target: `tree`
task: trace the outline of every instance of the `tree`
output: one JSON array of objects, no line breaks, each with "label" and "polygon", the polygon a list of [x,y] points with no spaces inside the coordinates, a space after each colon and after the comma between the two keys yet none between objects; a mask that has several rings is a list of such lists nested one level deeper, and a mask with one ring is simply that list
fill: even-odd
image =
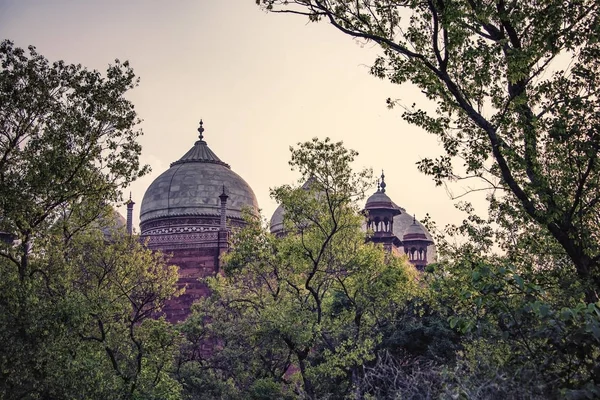
[{"label": "tree", "polygon": [[[438,106],[434,115],[414,106],[406,107],[403,115],[406,120],[439,137],[446,153],[436,159],[424,159],[418,164],[421,170],[433,176],[437,184],[458,179],[478,178],[490,194],[491,213],[498,212],[506,219],[512,219],[514,229],[526,231],[531,224],[538,226],[555,241],[570,260],[585,291],[586,302],[596,302],[600,291],[600,249],[598,237],[600,210],[599,115],[600,105],[596,92],[600,78],[599,43],[600,25],[597,2],[592,0],[536,2],[448,0],[402,1],[392,0],[257,0],[257,4],[269,12],[305,15],[312,21],[325,20],[345,34],[379,44],[382,52],[371,68],[371,74],[398,84],[409,81],[421,88],[426,97]],[[393,106],[397,101],[388,98],[388,105]]]},{"label": "tree", "polygon": [[[104,232],[97,226],[83,230],[66,242],[55,236],[43,249],[43,253],[37,253],[41,246],[36,245],[28,263],[35,272],[25,287],[20,282],[16,267],[3,259],[0,264],[3,279],[0,285],[0,340],[2,376],[0,392],[5,398],[120,398],[177,398],[178,386],[169,375],[178,343],[173,328],[163,320],[155,320],[151,317],[160,310],[162,304],[175,293],[175,284],[178,275],[175,267],[168,267],[163,256],[145,249],[138,239],[114,230],[108,242]],[[105,232],[110,225],[110,219],[102,225]]]},{"label": "tree", "polygon": [[[139,122],[133,106],[124,96],[127,91],[135,87],[138,81],[128,63],[117,61],[107,69],[105,78],[97,71],[90,71],[79,65],[69,65],[61,61],[51,64],[30,46],[29,55],[9,41],[0,43],[0,59],[2,66],[0,77],[0,211],[0,230],[13,234],[20,243],[19,256],[4,250],[3,256],[18,264],[21,279],[26,279],[30,272],[28,266],[28,249],[53,226],[64,225],[76,216],[80,218],[79,224],[84,225],[97,218],[107,204],[122,200],[121,192],[131,181],[148,172],[148,166],[141,166],[139,162],[141,147],[136,140],[142,132],[135,127]],[[67,227],[75,233],[80,226]]]},{"label": "tree", "polygon": [[314,139],[292,150],[291,166],[299,171],[305,184],[301,187],[283,186],[273,190],[272,195],[283,205],[285,236],[273,236],[259,221],[250,219],[247,227],[234,236],[231,252],[225,256],[224,275],[208,279],[212,295],[195,304],[192,318],[186,322],[184,330],[192,341],[212,339],[214,345],[211,353],[190,357],[198,371],[204,369],[224,380],[231,380],[241,395],[256,398],[282,398],[293,396],[342,398],[350,394],[362,395],[362,389],[358,384],[365,364],[375,359],[384,328],[393,323],[397,313],[417,291],[414,268],[404,258],[387,255],[382,248],[367,242],[362,228],[364,216],[360,215],[355,200],[361,198],[368,183],[369,171],[352,172],[350,165],[357,154],[336,143]]},{"label": "tree", "polygon": [[[586,304],[583,300],[581,285],[563,252],[557,251],[558,244],[534,228],[529,234],[514,235],[510,243],[506,238],[500,243],[508,249],[504,254],[495,254],[493,248],[508,231],[504,226],[496,226],[474,214],[472,208],[466,206],[462,209],[470,215],[460,226],[447,229],[436,241],[443,262],[428,267],[425,281],[430,291],[430,302],[462,336],[463,356],[459,361],[460,380],[466,381],[468,391],[476,390],[480,382],[506,381],[500,387],[519,387],[519,394],[537,398],[561,397],[572,398],[597,397],[600,392],[600,378],[597,359],[600,352],[600,303]],[[456,236],[466,236],[469,240],[461,242],[456,240]],[[492,397],[507,396],[497,390]],[[499,389],[489,385],[488,392]]]},{"label": "tree", "polygon": [[166,322],[150,318],[175,291],[176,269],[167,266],[164,256],[145,250],[137,238],[126,235],[115,228],[116,215],[110,205],[121,200],[121,190],[149,169],[139,163],[140,145],[135,141],[141,133],[136,127],[138,120],[132,105],[123,95],[137,85],[137,80],[128,64],[117,61],[106,71],[106,76],[78,65],[68,65],[61,61],[51,64],[31,46],[28,53],[5,40],[0,45],[0,228],[2,239],[0,245],[0,397],[29,399],[86,398],[178,398],[178,384],[168,374],[177,344],[176,335]]}]

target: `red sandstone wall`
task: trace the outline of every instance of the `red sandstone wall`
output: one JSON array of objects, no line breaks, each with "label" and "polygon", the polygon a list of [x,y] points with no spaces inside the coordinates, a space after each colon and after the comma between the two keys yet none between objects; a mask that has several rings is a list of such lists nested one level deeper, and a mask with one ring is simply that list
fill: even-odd
[{"label": "red sandstone wall", "polygon": [[180,268],[179,273],[178,288],[185,287],[185,293],[176,298],[169,300],[164,308],[164,312],[168,321],[174,323],[184,320],[190,313],[190,306],[198,299],[209,294],[208,287],[198,280],[208,276],[212,276],[217,272],[219,249],[215,247],[210,248],[198,248],[178,249],[166,251],[173,255],[169,263],[176,265]]}]

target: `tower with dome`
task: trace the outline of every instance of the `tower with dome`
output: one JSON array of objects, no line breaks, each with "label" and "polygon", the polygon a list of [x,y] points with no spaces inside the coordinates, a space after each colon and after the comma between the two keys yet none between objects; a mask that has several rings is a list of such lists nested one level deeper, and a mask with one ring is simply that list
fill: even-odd
[{"label": "tower with dome", "polygon": [[376,243],[382,243],[386,250],[396,255],[406,254],[409,260],[417,269],[421,270],[430,262],[436,259],[435,245],[428,230],[404,209],[395,204],[386,193],[385,176],[383,170],[376,192],[368,198],[363,211],[366,217],[367,229],[372,232],[371,240]]},{"label": "tower with dome", "polygon": [[198,298],[207,294],[207,289],[198,279],[216,274],[220,269],[219,258],[221,253],[227,249],[228,244],[229,228],[243,225],[242,213],[245,208],[254,213],[258,213],[258,205],[254,193],[249,185],[211,150],[204,139],[204,124],[200,120],[199,140],[194,143],[193,147],[178,160],[170,164],[170,168],[161,174],[147,189],[142,200],[140,215],[140,232],[148,247],[171,255],[171,263],[180,267],[178,286],[186,288],[185,293],[169,302],[165,309],[168,320],[174,322],[182,320],[188,315],[191,304]]},{"label": "tower with dome", "polygon": [[[220,271],[220,255],[228,249],[230,228],[244,226],[242,215],[244,209],[258,215],[258,205],[251,187],[209,148],[204,138],[204,123],[200,120],[199,138],[190,150],[153,181],[144,194],[140,214],[140,229],[142,238],[150,249],[159,250],[171,256],[170,262],[180,267],[178,285],[185,288],[184,294],[168,302],[164,311],[169,321],[176,322],[186,318],[194,301],[208,294],[208,289],[199,279],[204,277],[213,276]],[[435,259],[435,248],[429,232],[412,216],[392,201],[386,193],[385,177],[383,172],[376,192],[367,199],[364,209],[366,220],[365,228],[372,232],[370,240],[382,244],[388,252],[398,255],[406,254],[412,264],[419,269]],[[279,206],[271,218],[270,229],[273,234],[282,234],[285,209]]]}]

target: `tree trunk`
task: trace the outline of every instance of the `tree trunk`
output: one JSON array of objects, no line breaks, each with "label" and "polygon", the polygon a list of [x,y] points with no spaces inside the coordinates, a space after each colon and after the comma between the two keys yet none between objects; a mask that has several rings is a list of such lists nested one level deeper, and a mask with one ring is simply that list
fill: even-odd
[{"label": "tree trunk", "polygon": [[306,374],[306,368],[305,359],[308,352],[303,351],[301,352],[295,352],[298,358],[300,371],[302,376],[304,389],[308,399],[315,399],[314,387],[313,387],[312,383]]}]

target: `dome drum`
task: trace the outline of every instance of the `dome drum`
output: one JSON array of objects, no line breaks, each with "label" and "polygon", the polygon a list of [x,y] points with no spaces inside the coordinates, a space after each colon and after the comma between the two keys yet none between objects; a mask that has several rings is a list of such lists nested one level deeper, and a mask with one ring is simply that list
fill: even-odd
[{"label": "dome drum", "polygon": [[[158,218],[141,224],[141,231],[147,242],[147,247],[155,249],[168,250],[197,247],[201,244],[205,247],[217,246],[219,244],[218,235],[220,222],[219,217],[213,216],[199,216],[195,217],[184,217]],[[227,218],[227,226],[235,228],[242,227],[244,223],[243,220],[235,218]]]}]

